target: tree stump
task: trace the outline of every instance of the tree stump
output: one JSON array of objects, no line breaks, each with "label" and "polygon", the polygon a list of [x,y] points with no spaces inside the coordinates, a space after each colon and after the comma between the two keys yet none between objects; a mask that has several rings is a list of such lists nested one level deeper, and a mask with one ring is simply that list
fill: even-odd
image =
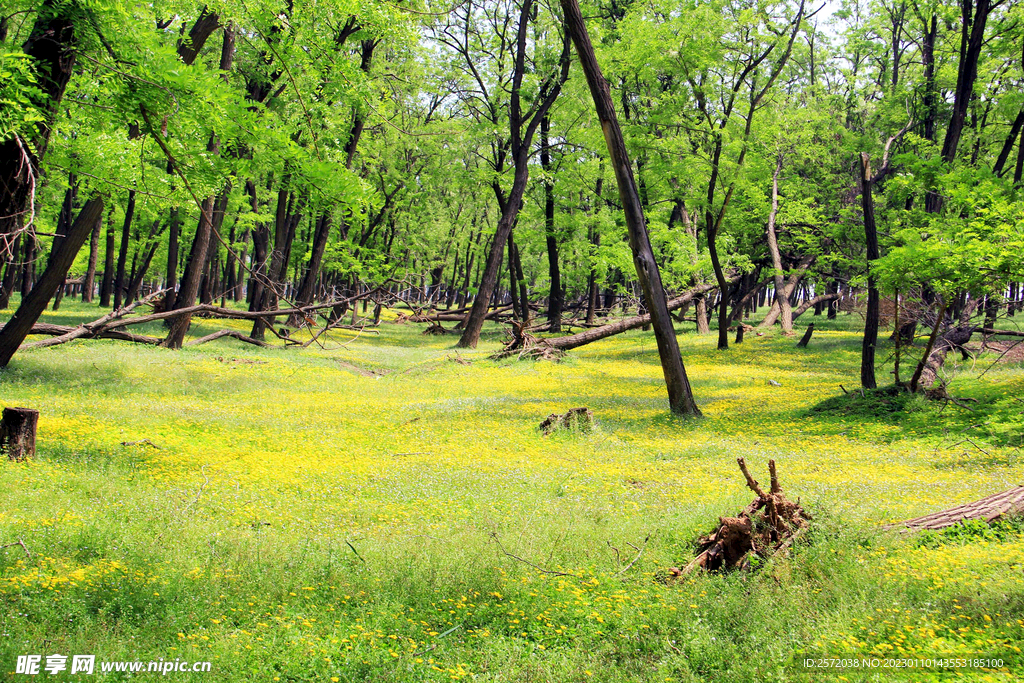
[{"label": "tree stump", "polygon": [[24,408],[4,408],[0,420],[0,452],[6,453],[9,459],[19,461],[35,456],[35,444],[37,425],[39,413],[35,410]]},{"label": "tree stump", "polygon": [[585,407],[578,407],[570,410],[563,415],[551,414],[540,424],[540,428],[544,435],[548,435],[560,429],[588,434],[593,428],[594,420],[592,411]]}]

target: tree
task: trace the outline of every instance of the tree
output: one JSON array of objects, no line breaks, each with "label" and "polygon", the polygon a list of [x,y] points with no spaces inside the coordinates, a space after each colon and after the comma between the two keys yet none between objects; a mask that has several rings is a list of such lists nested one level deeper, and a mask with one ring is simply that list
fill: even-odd
[{"label": "tree", "polygon": [[689,416],[700,416],[700,411],[695,402],[680,353],[671,316],[668,309],[657,263],[648,237],[645,219],[628,154],[617,119],[608,84],[601,72],[578,3],[574,0],[560,0],[567,32],[572,38],[591,92],[608,148],[610,163],[614,172],[625,217],[635,267],[651,317],[669,397],[670,411]]}]

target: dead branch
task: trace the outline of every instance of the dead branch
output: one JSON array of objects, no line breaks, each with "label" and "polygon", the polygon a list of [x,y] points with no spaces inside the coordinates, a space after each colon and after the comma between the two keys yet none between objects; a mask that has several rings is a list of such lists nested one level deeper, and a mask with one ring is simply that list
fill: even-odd
[{"label": "dead branch", "polygon": [[797,535],[807,528],[810,517],[801,507],[799,501],[793,503],[786,498],[780,485],[774,461],[768,462],[771,481],[771,492],[766,494],[750,473],[743,458],[736,458],[747,485],[758,496],[736,517],[720,518],[717,529],[698,541],[700,552],[681,570],[674,568],[668,571],[671,577],[679,577],[700,568],[707,570],[726,569],[748,569],[756,555],[766,559],[790,547]]},{"label": "dead branch", "polygon": [[26,555],[27,558],[31,558],[31,554],[28,550],[23,540],[19,539],[18,541],[4,545],[0,545],[0,549],[4,549],[16,546],[20,546]]},{"label": "dead branch", "polygon": [[270,345],[262,341],[255,339],[237,331],[224,329],[189,342],[184,346],[196,346],[225,337],[229,337],[264,348],[270,348]]},{"label": "dead branch", "polygon": [[120,445],[128,447],[136,446],[147,445],[155,449],[160,450],[160,447],[155,444],[148,438],[145,438],[140,440],[134,441],[125,441],[120,443]]},{"label": "dead branch", "polygon": [[[650,314],[644,314],[586,330],[577,334],[547,339],[543,341],[550,347],[563,350],[568,350],[630,330],[651,324]],[[668,300],[668,310],[673,311],[691,302],[695,296],[709,292],[717,288],[717,284],[705,284],[694,288],[678,296]],[[735,282],[739,276],[733,276],[730,281]]]},{"label": "dead branch", "polygon": [[523,558],[513,554],[506,550],[499,540],[496,532],[492,532],[490,536],[504,555],[527,565],[544,574],[556,576],[571,576],[578,579],[584,578],[571,572],[562,572],[546,569],[538,565]]},{"label": "dead branch", "polygon": [[645,550],[650,539],[650,535],[647,535],[644,540],[642,546],[638,549],[630,544],[633,548],[638,550],[637,554],[632,561],[618,572],[620,574],[624,573],[634,566],[640,558]]}]

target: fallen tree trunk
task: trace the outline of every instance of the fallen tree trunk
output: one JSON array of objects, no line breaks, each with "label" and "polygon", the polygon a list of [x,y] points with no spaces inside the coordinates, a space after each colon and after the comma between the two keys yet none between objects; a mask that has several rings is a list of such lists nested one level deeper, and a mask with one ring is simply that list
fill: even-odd
[{"label": "fallen tree trunk", "polygon": [[[938,376],[948,354],[951,350],[962,348],[964,344],[968,343],[977,328],[972,326],[958,326],[947,329],[927,352],[927,356],[919,371],[914,388],[922,388],[926,391],[935,389],[935,385],[938,381]],[[939,391],[944,394],[944,389]]]},{"label": "fallen tree trunk", "polygon": [[1024,486],[1018,486],[1011,489],[965,504],[920,517],[894,524],[884,525],[884,529],[903,528],[910,530],[937,530],[949,527],[966,520],[979,520],[991,522],[1001,518],[1017,514],[1024,514]]},{"label": "fallen tree trunk", "polygon": [[[95,332],[81,338],[90,339],[109,339],[149,344],[157,344],[163,339],[148,336],[138,335],[118,330],[105,330],[100,332]],[[29,335],[46,335],[56,337],[69,334],[77,329],[76,327],[43,323],[36,323],[30,330]],[[33,348],[34,342],[20,348]]]},{"label": "fallen tree trunk", "polygon": [[[567,350],[572,349],[630,330],[650,324],[651,318],[650,314],[643,314],[584,331],[574,335],[546,339],[542,342],[556,349]],[[681,295],[670,299],[667,303],[669,311],[678,309],[690,302],[697,296],[717,289],[717,282],[698,286]],[[738,278],[732,277],[733,282]]]},{"label": "fallen tree trunk", "polygon": [[976,331],[988,335],[1001,335],[1015,337],[1024,337],[1024,331],[1006,330],[1000,330],[989,328],[983,328],[975,330]]},{"label": "fallen tree trunk", "polygon": [[112,321],[120,319],[132,312],[138,306],[150,303],[155,299],[165,294],[167,289],[152,293],[148,296],[125,307],[117,309],[95,321],[83,324],[71,329],[67,332],[54,337],[50,339],[23,344],[22,349],[41,348],[57,345],[79,338],[92,336],[97,331]]}]

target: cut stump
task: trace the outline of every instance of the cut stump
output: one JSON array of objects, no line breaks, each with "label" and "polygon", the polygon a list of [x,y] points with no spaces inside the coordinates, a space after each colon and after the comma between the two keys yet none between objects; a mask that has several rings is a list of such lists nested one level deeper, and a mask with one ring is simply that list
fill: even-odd
[{"label": "cut stump", "polygon": [[35,410],[24,408],[4,408],[0,420],[0,452],[6,453],[7,457],[12,460],[19,461],[35,456],[36,443],[36,433],[39,413]]},{"label": "cut stump", "polygon": [[574,431],[587,433],[592,430],[594,422],[593,413],[589,408],[580,407],[569,410],[566,414],[550,414],[539,426],[544,435],[549,435],[558,430]]},{"label": "cut stump", "polygon": [[742,569],[750,569],[755,556],[764,559],[789,547],[793,542],[809,525],[810,516],[801,508],[799,502],[788,501],[779,484],[774,460],[769,460],[770,492],[764,492],[750,474],[743,458],[737,460],[749,488],[758,496],[736,517],[720,518],[718,528],[710,534],[700,538],[698,555],[682,570],[674,568],[669,572],[675,576],[685,575],[699,568],[708,571]]}]

